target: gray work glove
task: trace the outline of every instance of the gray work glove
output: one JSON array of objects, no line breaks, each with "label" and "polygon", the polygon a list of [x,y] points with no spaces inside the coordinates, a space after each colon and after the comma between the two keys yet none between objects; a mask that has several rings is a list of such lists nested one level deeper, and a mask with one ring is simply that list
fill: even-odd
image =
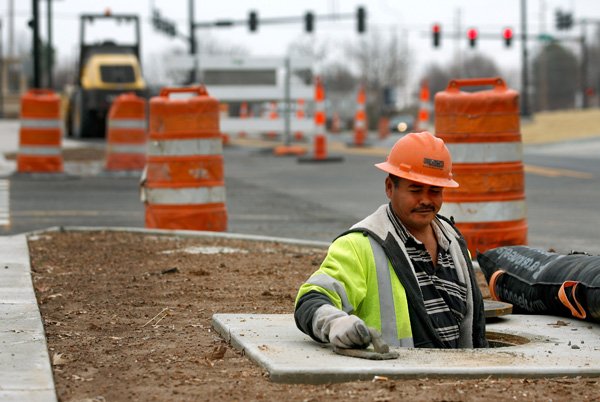
[{"label": "gray work glove", "polygon": [[363,320],[353,315],[349,315],[331,305],[323,305],[316,310],[313,319],[313,333],[324,342],[330,342],[331,344],[340,348],[348,348],[367,347],[371,342],[371,337],[368,328]]}]

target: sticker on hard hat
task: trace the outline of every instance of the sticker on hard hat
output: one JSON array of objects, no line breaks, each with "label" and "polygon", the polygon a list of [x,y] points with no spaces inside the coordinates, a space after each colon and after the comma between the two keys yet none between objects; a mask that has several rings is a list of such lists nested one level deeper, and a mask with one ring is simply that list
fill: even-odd
[{"label": "sticker on hard hat", "polygon": [[444,167],[444,161],[442,160],[438,160],[426,158],[423,159],[423,164],[425,167],[429,167],[437,169],[443,169]]}]

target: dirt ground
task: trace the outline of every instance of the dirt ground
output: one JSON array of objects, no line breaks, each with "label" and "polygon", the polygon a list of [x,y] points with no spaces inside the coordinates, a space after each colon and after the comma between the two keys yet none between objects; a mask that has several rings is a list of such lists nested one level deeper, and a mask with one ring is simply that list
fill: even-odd
[{"label": "dirt ground", "polygon": [[369,381],[320,385],[277,384],[270,381],[266,372],[221,339],[210,326],[213,313],[291,313],[298,286],[317,268],[325,253],[323,249],[267,242],[158,236],[128,232],[49,232],[30,237],[29,242],[34,285],[44,323],[59,401],[317,401],[340,400],[375,401],[515,401],[567,401],[600,400],[600,377],[536,379],[531,378],[441,379],[426,378],[405,380]]}]

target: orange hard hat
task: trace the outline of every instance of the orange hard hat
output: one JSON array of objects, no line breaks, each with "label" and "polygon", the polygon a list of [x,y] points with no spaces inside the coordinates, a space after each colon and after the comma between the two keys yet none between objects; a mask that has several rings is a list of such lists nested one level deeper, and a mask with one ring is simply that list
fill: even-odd
[{"label": "orange hard hat", "polygon": [[442,139],[436,137],[428,132],[421,132],[419,133],[410,133],[404,136],[397,141],[392,148],[385,162],[375,164],[376,167],[386,172],[396,176],[417,182],[434,186],[445,187],[458,187],[459,185],[452,177],[452,163],[450,154]]}]

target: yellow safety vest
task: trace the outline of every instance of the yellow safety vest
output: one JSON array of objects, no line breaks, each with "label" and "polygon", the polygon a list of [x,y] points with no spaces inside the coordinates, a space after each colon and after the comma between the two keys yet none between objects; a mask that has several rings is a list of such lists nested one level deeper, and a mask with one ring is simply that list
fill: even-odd
[{"label": "yellow safety vest", "polygon": [[371,237],[359,232],[353,232],[338,238],[330,245],[327,256],[317,271],[300,287],[296,301],[309,292],[315,291],[327,296],[335,306],[349,314],[354,314],[363,320],[368,326],[376,328],[381,332],[384,340],[392,346],[414,347],[407,300],[404,287],[396,275],[381,246]]}]

